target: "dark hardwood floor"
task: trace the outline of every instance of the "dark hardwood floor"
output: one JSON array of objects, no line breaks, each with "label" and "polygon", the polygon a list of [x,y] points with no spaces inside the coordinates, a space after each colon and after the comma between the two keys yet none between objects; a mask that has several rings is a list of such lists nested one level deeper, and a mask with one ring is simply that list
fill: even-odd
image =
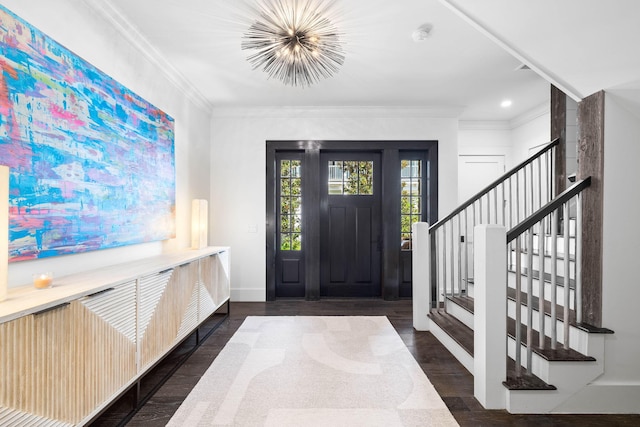
[{"label": "dark hardwood floor", "polygon": [[[126,425],[133,427],[162,426],[166,424],[193,387],[247,316],[279,315],[284,316],[307,315],[383,315],[387,316],[407,346],[461,426],[640,426],[640,415],[512,415],[504,411],[484,410],[473,396],[473,378],[457,360],[428,332],[416,332],[412,326],[412,301],[352,300],[326,300],[315,302],[285,300],[265,303],[231,303],[231,315],[189,356],[190,352],[195,348],[195,336],[188,339],[159,365],[141,385],[141,395],[149,394],[157,380],[170,373],[175,364],[182,359],[187,359],[150,398]],[[132,393],[129,393],[117,402],[91,425],[106,427],[122,425],[121,421],[131,409]],[[205,334],[219,319],[215,317],[201,327],[201,334]]]}]

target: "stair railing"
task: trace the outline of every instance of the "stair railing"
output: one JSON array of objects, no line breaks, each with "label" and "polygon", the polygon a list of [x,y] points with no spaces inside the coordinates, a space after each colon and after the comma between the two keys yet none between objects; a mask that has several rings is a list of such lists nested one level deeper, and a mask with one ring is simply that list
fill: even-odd
[{"label": "stair railing", "polygon": [[437,310],[446,309],[446,304],[440,304],[449,296],[460,296],[466,292],[467,285],[473,278],[473,230],[477,224],[499,224],[511,228],[526,218],[537,209],[551,201],[554,194],[555,149],[560,139],[554,139],[533,155],[509,171],[429,228],[431,244],[431,302]]},{"label": "stair railing", "polygon": [[[545,337],[549,335],[551,349],[556,351],[558,342],[557,319],[558,304],[557,297],[557,288],[563,286],[563,338],[562,342],[565,349],[569,350],[570,338],[570,323],[582,323],[582,276],[581,271],[582,249],[582,191],[590,186],[591,178],[589,177],[576,183],[507,232],[507,241],[508,265],[515,275],[515,354],[516,376],[521,376],[522,362],[522,329],[526,326],[526,372],[532,372],[532,350],[534,346],[545,350]],[[533,321],[534,275],[533,261],[534,257],[534,239],[537,235],[538,271],[538,324],[539,340],[537,344],[533,342],[534,320]],[[526,318],[524,322],[522,318],[523,278],[526,278]],[[545,320],[545,300],[550,302],[550,320],[548,329]],[[557,274],[559,253],[562,253],[563,270],[562,279]],[[575,215],[575,232],[571,233],[571,219]],[[550,283],[548,298],[545,294],[545,282]],[[570,254],[574,252],[574,266],[570,268]],[[545,257],[549,259],[549,276],[545,264]],[[562,249],[558,248],[558,239],[562,240]],[[562,227],[558,228],[559,218],[562,218]],[[526,271],[521,265],[525,257]],[[548,246],[546,232],[549,232]],[[523,251],[523,245],[529,249]],[[571,313],[573,307],[575,318]]]}]

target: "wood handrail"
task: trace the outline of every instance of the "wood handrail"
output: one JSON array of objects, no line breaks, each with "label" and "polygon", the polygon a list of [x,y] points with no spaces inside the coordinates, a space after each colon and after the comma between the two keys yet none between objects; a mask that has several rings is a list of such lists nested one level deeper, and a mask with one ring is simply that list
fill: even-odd
[{"label": "wood handrail", "polygon": [[543,148],[533,155],[510,170],[465,202],[444,218],[431,225],[429,229],[430,233],[434,231],[461,212],[476,201],[488,193],[494,188],[515,174],[538,158],[543,154],[559,144],[559,138],[556,138],[543,147]]},{"label": "wood handrail", "polygon": [[507,232],[507,244],[509,243],[539,222],[552,212],[560,208],[563,204],[571,199],[585,189],[591,185],[591,177],[587,177],[571,186],[546,205],[544,206]]}]

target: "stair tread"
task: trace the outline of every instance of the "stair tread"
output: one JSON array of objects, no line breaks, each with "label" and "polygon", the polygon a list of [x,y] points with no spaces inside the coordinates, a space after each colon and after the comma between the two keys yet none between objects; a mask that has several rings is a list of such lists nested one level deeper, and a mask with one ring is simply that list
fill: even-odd
[{"label": "stair tread", "polygon": [[[561,305],[556,305],[556,317],[559,321],[564,319],[564,307]],[[549,316],[551,316],[551,302],[545,299],[544,304],[544,313]],[[515,301],[516,299],[516,290],[512,288],[507,288],[507,295],[510,300]],[[575,322],[575,311],[570,309],[569,312],[569,321],[571,325],[577,326]],[[533,307],[534,311],[538,311],[539,305],[539,297],[533,296]],[[522,291],[521,292],[522,305],[527,306],[527,293]]]},{"label": "stair tread", "polygon": [[[532,351],[549,361],[595,361],[596,359],[590,356],[584,355],[572,349],[565,349],[559,342],[555,350],[551,349],[551,340],[549,337],[545,337],[545,348],[543,349],[538,348],[537,344],[539,341],[539,333],[533,329],[532,334],[532,340],[533,342]],[[511,318],[507,318],[507,332],[509,336],[515,339],[516,321]],[[526,344],[527,330],[526,325],[521,324],[521,343]]]},{"label": "stair tread", "polygon": [[502,383],[508,390],[556,390],[556,387],[547,383],[538,377],[527,372],[526,368],[521,367],[521,376],[516,375],[516,369],[515,361],[511,358],[507,358],[507,380]]},{"label": "stair tread", "polygon": [[462,308],[469,312],[473,314],[474,312],[474,299],[471,297],[464,295],[460,296],[447,296],[447,298]]},{"label": "stair tread", "polygon": [[[564,253],[557,253],[556,259],[559,260],[564,260]],[[540,256],[540,254],[539,249],[534,249],[532,253],[536,256]],[[574,253],[569,255],[569,260],[573,262],[575,261],[575,257]],[[544,256],[546,258],[551,258],[551,254],[545,251]],[[526,249],[521,249],[521,254],[528,254],[528,250]],[[511,249],[512,254],[514,251],[515,253],[515,249]]]},{"label": "stair tread", "polygon": [[[564,287],[564,277],[558,275],[556,278],[556,285]],[[532,277],[537,280],[541,279],[540,278],[540,270],[532,270]],[[551,283],[551,273],[544,272],[544,278],[545,282]],[[569,279],[569,289],[575,289],[575,279]],[[522,267],[522,271],[521,276],[527,277],[528,270],[526,267]],[[510,268],[507,270],[511,273],[516,273],[515,268]]]},{"label": "stair tread", "polygon": [[465,325],[453,316],[445,312],[433,309],[427,316],[433,321],[455,341],[468,353],[473,357],[474,347],[474,337],[473,330]]}]

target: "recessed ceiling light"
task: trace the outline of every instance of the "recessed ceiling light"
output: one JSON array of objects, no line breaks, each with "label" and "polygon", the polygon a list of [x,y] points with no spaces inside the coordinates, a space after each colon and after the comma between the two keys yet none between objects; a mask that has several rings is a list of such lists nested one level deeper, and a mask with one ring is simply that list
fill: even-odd
[{"label": "recessed ceiling light", "polygon": [[500,105],[503,108],[507,108],[511,106],[512,105],[512,101],[508,99],[504,100],[503,100]]}]

